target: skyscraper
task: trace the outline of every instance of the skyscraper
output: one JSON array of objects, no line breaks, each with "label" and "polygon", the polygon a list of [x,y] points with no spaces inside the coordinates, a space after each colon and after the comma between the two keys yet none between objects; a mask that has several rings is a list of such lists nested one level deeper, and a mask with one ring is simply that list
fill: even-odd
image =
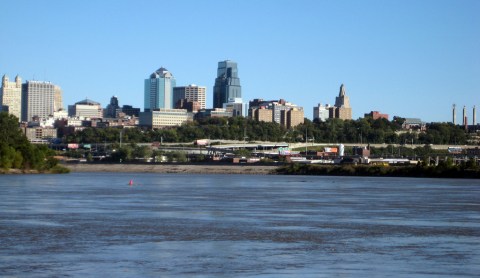
[{"label": "skyscraper", "polygon": [[346,96],[345,88],[343,84],[341,84],[339,95],[336,99],[335,104],[335,118],[344,119],[344,120],[348,119],[352,119],[352,110],[350,106],[349,98],[350,97]]},{"label": "skyscraper", "polygon": [[63,95],[62,91],[60,87],[55,85],[54,90],[54,111],[56,112],[64,109],[63,106],[63,99],[62,95]]},{"label": "skyscraper", "polygon": [[[238,102],[238,99],[242,99],[240,80],[238,77],[237,63],[229,60],[218,62],[217,77],[215,80],[213,95],[213,108],[224,108],[224,103],[233,102]],[[237,101],[234,100],[237,99]]]},{"label": "skyscraper", "polygon": [[14,82],[9,82],[9,79],[5,74],[2,79],[2,86],[0,92],[0,111],[6,111],[11,114],[17,117],[20,122],[21,118],[21,109],[22,93],[22,89],[21,78],[17,75]]},{"label": "skyscraper", "polygon": [[22,84],[22,121],[31,121],[33,117],[46,118],[51,115],[55,112],[55,100],[57,95],[57,102],[59,96],[61,93],[61,89],[57,86],[50,82],[40,81],[28,81],[24,84]]},{"label": "skyscraper", "polygon": [[198,102],[200,105],[200,109],[206,109],[206,87],[202,86],[198,86],[194,84],[192,84],[187,86],[175,87],[173,90],[174,94],[173,99],[174,99],[173,103],[175,106],[177,102],[182,99],[186,99],[189,101],[194,102]]},{"label": "skyscraper", "polygon": [[145,79],[144,94],[144,107],[145,111],[150,110],[162,108],[169,109],[173,109],[173,89],[176,85],[175,79],[171,73],[165,68],[161,67],[158,70],[151,74],[149,79]]},{"label": "skyscraper", "polygon": [[119,103],[117,96],[112,96],[110,100],[110,104],[107,105],[105,113],[105,117],[112,118],[116,118],[117,114],[117,110],[120,108]]}]

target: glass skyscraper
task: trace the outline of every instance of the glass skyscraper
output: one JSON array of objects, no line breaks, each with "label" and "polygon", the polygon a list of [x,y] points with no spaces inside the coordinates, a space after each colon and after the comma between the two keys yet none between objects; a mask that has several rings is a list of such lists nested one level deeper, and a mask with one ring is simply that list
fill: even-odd
[{"label": "glass skyscraper", "polygon": [[149,110],[149,111],[162,108],[169,109],[173,109],[173,89],[176,85],[175,79],[171,73],[165,68],[161,67],[161,68],[151,74],[149,79],[145,79],[144,94],[144,107],[145,111]]},{"label": "glass skyscraper", "polygon": [[242,99],[240,80],[238,77],[237,63],[229,60],[218,62],[217,78],[215,79],[215,83],[213,93],[213,108],[224,108],[224,103],[235,102],[235,99]]}]

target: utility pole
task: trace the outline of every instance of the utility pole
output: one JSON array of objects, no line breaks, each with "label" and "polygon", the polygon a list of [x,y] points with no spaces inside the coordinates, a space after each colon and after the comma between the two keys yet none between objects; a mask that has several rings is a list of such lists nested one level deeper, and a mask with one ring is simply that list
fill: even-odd
[{"label": "utility pole", "polygon": [[308,150],[308,139],[307,134],[308,128],[306,128],[305,137],[305,156],[307,156]]}]

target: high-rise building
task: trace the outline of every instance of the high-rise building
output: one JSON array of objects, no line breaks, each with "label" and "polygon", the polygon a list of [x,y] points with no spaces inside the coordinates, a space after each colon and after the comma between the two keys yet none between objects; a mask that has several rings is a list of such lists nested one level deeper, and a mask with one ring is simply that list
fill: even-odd
[{"label": "high-rise building", "polygon": [[61,94],[61,89],[57,86],[50,82],[40,81],[28,81],[24,84],[22,84],[22,121],[31,121],[35,117],[42,118],[46,118],[53,115],[55,111],[55,98],[58,102],[58,94],[62,95]]},{"label": "high-rise building", "polygon": [[253,108],[252,111],[252,118],[256,120],[256,121],[271,122],[272,122],[273,112],[273,110],[262,107],[263,108]]},{"label": "high-rise building", "polygon": [[110,118],[116,118],[117,116],[117,110],[120,108],[119,103],[117,96],[112,96],[110,100],[110,103],[107,105],[105,113],[105,117]]},{"label": "high-rise building", "polygon": [[63,105],[63,99],[62,95],[63,95],[62,91],[60,87],[55,85],[54,90],[54,112],[61,111],[59,110],[64,110]]},{"label": "high-rise building", "polygon": [[100,104],[100,103],[94,101],[89,99],[85,99],[74,104],[76,105],[70,105],[68,110],[70,118],[71,117],[75,117],[96,118],[102,118],[103,116],[103,110]]},{"label": "high-rise building", "polygon": [[215,80],[215,83],[213,91],[213,108],[224,108],[224,103],[228,103],[230,99],[241,99],[242,97],[240,82],[238,75],[237,63],[229,60],[218,62],[217,77]]},{"label": "high-rise building", "polygon": [[21,121],[22,103],[22,89],[21,78],[17,75],[15,78],[15,82],[9,82],[9,79],[5,74],[2,79],[2,86],[0,92],[0,111],[6,111],[10,114],[16,116]]},{"label": "high-rise building", "polygon": [[248,113],[249,117],[258,121],[275,122],[285,127],[290,128],[297,126],[299,124],[304,122],[304,115],[303,108],[291,103],[287,102],[283,99],[277,100],[266,101],[262,99],[255,99],[249,102],[249,108]]},{"label": "high-rise building", "polygon": [[348,120],[352,119],[352,110],[350,106],[349,98],[350,97],[346,96],[345,88],[343,84],[341,84],[340,89],[339,95],[336,99],[335,104],[336,109],[335,110],[335,118],[343,119],[344,120]]},{"label": "high-rise building", "polygon": [[329,118],[329,110],[330,106],[329,104],[323,105],[320,102],[318,105],[313,108],[313,120],[317,120],[316,119],[320,120],[324,122]]},{"label": "high-rise building", "polygon": [[190,84],[192,85],[178,87],[174,87],[173,90],[173,104],[175,105],[179,100],[183,99],[187,99],[188,102],[198,102],[200,105],[200,109],[206,109],[206,87],[202,86],[198,86],[194,84]]},{"label": "high-rise building", "polygon": [[149,110],[158,109],[172,109],[174,104],[173,99],[173,89],[176,85],[176,81],[172,74],[165,68],[161,67],[158,70],[151,74],[149,79],[145,79],[144,86],[144,107],[145,111]]},{"label": "high-rise building", "polygon": [[121,109],[121,112],[124,113],[129,116],[139,117],[140,112],[140,108],[136,108],[131,106],[132,105],[123,105]]},{"label": "high-rise building", "polygon": [[285,126],[289,129],[292,128],[300,124],[303,124],[304,122],[304,113],[303,109],[294,108],[287,111],[283,111],[282,116],[285,112],[286,116]]}]

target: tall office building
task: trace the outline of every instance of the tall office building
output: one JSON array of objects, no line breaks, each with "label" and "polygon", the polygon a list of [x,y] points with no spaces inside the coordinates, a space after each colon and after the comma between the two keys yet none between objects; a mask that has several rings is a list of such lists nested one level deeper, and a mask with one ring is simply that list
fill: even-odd
[{"label": "tall office building", "polygon": [[112,96],[110,100],[110,102],[107,106],[105,110],[105,114],[104,116],[108,118],[116,118],[117,116],[117,110],[120,109],[119,102],[117,96]]},{"label": "tall office building", "polygon": [[61,96],[61,91],[60,87],[56,86],[51,82],[39,81],[28,81],[24,84],[22,84],[22,121],[31,121],[33,117],[44,118],[54,114],[55,110],[55,106],[56,92],[57,94],[57,102],[59,93]]},{"label": "tall office building", "polygon": [[225,103],[231,102],[229,100],[242,99],[240,80],[238,77],[237,63],[229,60],[218,62],[217,76],[214,87],[213,96],[213,108],[223,108]]},{"label": "tall office building", "polygon": [[63,95],[62,91],[60,87],[55,85],[54,90],[54,111],[56,112],[62,110],[64,110],[63,105],[63,99],[62,95]]},{"label": "tall office building", "polygon": [[352,119],[352,110],[350,106],[349,98],[350,97],[346,96],[345,88],[343,84],[341,84],[339,95],[336,99],[335,104],[335,118],[343,119],[344,120],[348,120]]},{"label": "tall office building", "polygon": [[187,101],[192,102],[198,102],[200,105],[200,109],[206,109],[206,87],[202,86],[198,86],[194,84],[190,84],[192,85],[178,87],[174,87],[173,92],[173,104],[176,105],[176,103],[182,99],[187,99]]},{"label": "tall office building", "polygon": [[300,124],[304,124],[304,113],[303,109],[295,108],[293,108],[289,110],[282,110],[281,113],[281,124],[287,128],[290,129]]},{"label": "tall office building", "polygon": [[145,79],[144,94],[144,107],[145,111],[151,111],[154,109],[158,109],[162,108],[167,109],[172,109],[174,105],[173,100],[173,89],[176,85],[175,79],[171,73],[165,68],[161,67],[158,70],[151,74],[149,79]]},{"label": "tall office building", "polygon": [[5,74],[2,79],[2,86],[0,92],[0,111],[5,111],[17,117],[20,122],[21,118],[21,113],[22,89],[21,78],[17,75],[15,78],[15,82],[9,82],[9,79]]},{"label": "tall office building", "polygon": [[68,112],[69,116],[72,117],[99,118],[103,118],[103,110],[100,103],[94,101],[89,99],[86,99],[75,103],[75,105],[69,105]]},{"label": "tall office building", "polygon": [[315,120],[317,119],[323,121],[321,122],[325,122],[329,117],[329,112],[330,106],[329,104],[323,105],[320,102],[318,105],[313,108],[313,119]]}]

